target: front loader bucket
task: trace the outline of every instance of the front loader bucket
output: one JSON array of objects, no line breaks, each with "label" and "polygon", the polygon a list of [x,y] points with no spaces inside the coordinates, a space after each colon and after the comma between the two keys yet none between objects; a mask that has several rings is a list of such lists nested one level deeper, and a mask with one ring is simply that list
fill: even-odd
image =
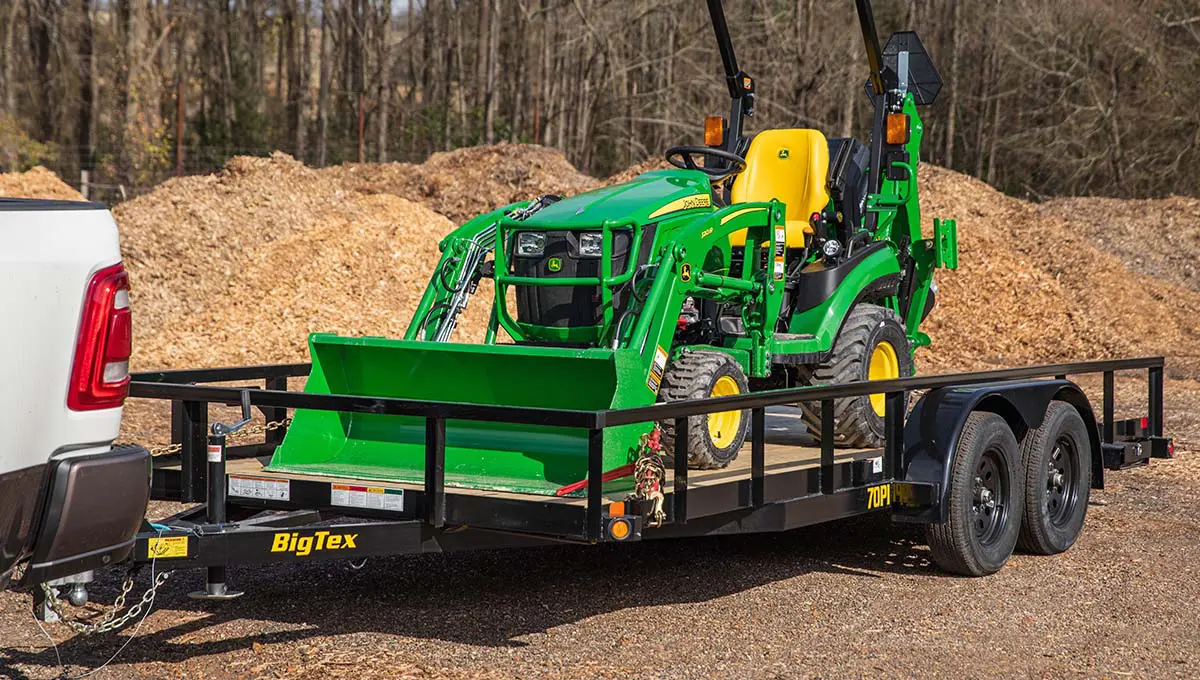
[{"label": "front loader bucket", "polygon": [[[647,387],[637,353],[631,350],[571,349],[505,345],[474,345],[313,334],[309,339],[313,366],[305,392],[397,398],[413,400],[556,409],[593,410],[653,404],[654,395]],[[425,452],[425,420],[419,417],[335,412],[297,409],[283,443],[278,447],[268,469],[274,471],[419,484],[424,482]],[[587,477],[587,431],[582,429],[449,419],[446,424],[445,485],[468,488],[546,494]],[[604,471],[629,463],[639,437],[653,426],[649,423],[603,430]],[[633,485],[629,479],[609,484],[612,489]]]}]

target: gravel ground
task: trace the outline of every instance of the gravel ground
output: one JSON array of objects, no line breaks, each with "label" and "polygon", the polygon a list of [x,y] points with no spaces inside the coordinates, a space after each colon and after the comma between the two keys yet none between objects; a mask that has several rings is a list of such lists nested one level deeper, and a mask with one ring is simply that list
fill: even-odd
[{"label": "gravel ground", "polygon": [[[781,534],[611,546],[604,548],[570,547],[373,559],[357,573],[341,562],[233,569],[230,578],[248,594],[232,604],[200,605],[185,596],[201,583],[199,572],[182,573],[168,583],[136,636],[70,637],[62,626],[48,626],[70,675],[87,672],[129,641],[119,658],[92,678],[281,678],[671,677],[772,678],[830,677],[1195,677],[1200,658],[1200,640],[1195,605],[1200,599],[1200,518],[1193,504],[1200,489],[1200,454],[1185,450],[1178,459],[1111,476],[1108,490],[1096,492],[1083,535],[1074,549],[1057,557],[1016,556],[1000,574],[978,580],[943,576],[931,565],[921,535],[872,518]],[[55,651],[30,616],[28,595],[0,594],[0,673],[19,678],[52,678],[60,673]],[[106,603],[114,596],[110,578],[93,595]]]}]

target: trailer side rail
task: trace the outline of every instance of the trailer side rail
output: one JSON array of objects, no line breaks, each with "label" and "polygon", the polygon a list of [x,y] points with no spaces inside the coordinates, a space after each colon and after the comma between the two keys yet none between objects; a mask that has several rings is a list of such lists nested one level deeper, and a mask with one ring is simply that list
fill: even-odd
[{"label": "trailer side rail", "polygon": [[[673,478],[667,491],[667,529],[725,511],[754,509],[791,500],[825,500],[809,504],[819,519],[831,519],[876,505],[866,498],[866,486],[875,482],[850,465],[836,463],[832,423],[833,399],[884,393],[886,432],[882,479],[895,482],[901,477],[903,431],[909,392],[1021,380],[1062,379],[1069,375],[1103,374],[1101,440],[1108,445],[1117,440],[1119,423],[1114,420],[1116,371],[1147,370],[1148,407],[1144,431],[1154,437],[1163,436],[1163,357],[1146,358],[1070,363],[976,372],[925,376],[831,386],[801,387],[627,409],[584,411],[413,401],[404,399],[310,394],[287,390],[287,378],[308,375],[309,364],[296,364],[141,373],[134,376],[130,397],[172,400],[172,442],[181,446],[178,455],[156,459],[154,497],[187,502],[204,502],[211,484],[225,484],[224,475],[210,476],[205,451],[208,440],[208,404],[237,405],[245,398],[269,420],[283,420],[292,408],[415,416],[426,420],[426,466],[423,486],[407,516],[436,530],[467,515],[494,515],[491,503],[455,497],[456,512],[448,516],[445,477],[445,422],[451,419],[562,426],[589,430],[586,506],[581,514],[532,499],[528,503],[509,502],[509,529],[535,531],[542,520],[550,531],[580,541],[604,541],[607,515],[602,485],[601,432],[605,427],[673,419],[678,432],[685,433],[691,416],[737,409],[751,410],[750,475],[744,484],[722,493],[690,488],[686,435],[676,437]],[[820,466],[794,477],[794,499],[768,491],[765,446],[766,408],[800,402],[821,402],[825,421],[819,434]],[[265,444],[229,448],[228,458],[265,455],[283,439],[283,429],[267,432]],[[263,380],[263,389],[195,384]],[[915,485],[904,492],[920,503],[933,492]],[[161,468],[178,464],[177,482],[172,483]]]}]

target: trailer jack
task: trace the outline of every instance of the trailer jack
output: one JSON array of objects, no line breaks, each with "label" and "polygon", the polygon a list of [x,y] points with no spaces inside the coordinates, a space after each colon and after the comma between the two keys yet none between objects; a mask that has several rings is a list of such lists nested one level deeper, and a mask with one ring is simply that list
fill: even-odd
[{"label": "trailer jack", "polygon": [[[251,422],[251,408],[249,391],[241,390],[241,420],[231,425],[219,422],[213,423],[207,445],[207,482],[206,515],[208,525],[200,530],[211,530],[221,534],[226,528],[226,459],[227,437]],[[190,592],[188,596],[196,600],[231,600],[242,596],[244,591],[229,589],[227,582],[227,566],[207,566],[204,590]]]}]

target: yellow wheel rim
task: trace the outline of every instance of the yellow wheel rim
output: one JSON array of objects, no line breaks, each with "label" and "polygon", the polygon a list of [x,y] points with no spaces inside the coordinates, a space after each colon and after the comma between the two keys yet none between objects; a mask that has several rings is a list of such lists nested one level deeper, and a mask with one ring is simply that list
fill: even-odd
[{"label": "yellow wheel rim", "polygon": [[[872,352],[868,368],[868,380],[887,380],[899,378],[899,363],[896,351],[889,342],[884,341],[879,343]],[[881,417],[885,415],[885,395],[880,393],[870,395],[870,400],[875,413]]]},{"label": "yellow wheel rim", "polygon": [[[709,414],[707,420],[710,439],[717,448],[726,448],[732,444],[740,427],[742,412],[737,410]],[[736,381],[731,376],[720,376],[714,385],[710,397],[717,397],[732,396],[740,394],[740,390]]]}]

